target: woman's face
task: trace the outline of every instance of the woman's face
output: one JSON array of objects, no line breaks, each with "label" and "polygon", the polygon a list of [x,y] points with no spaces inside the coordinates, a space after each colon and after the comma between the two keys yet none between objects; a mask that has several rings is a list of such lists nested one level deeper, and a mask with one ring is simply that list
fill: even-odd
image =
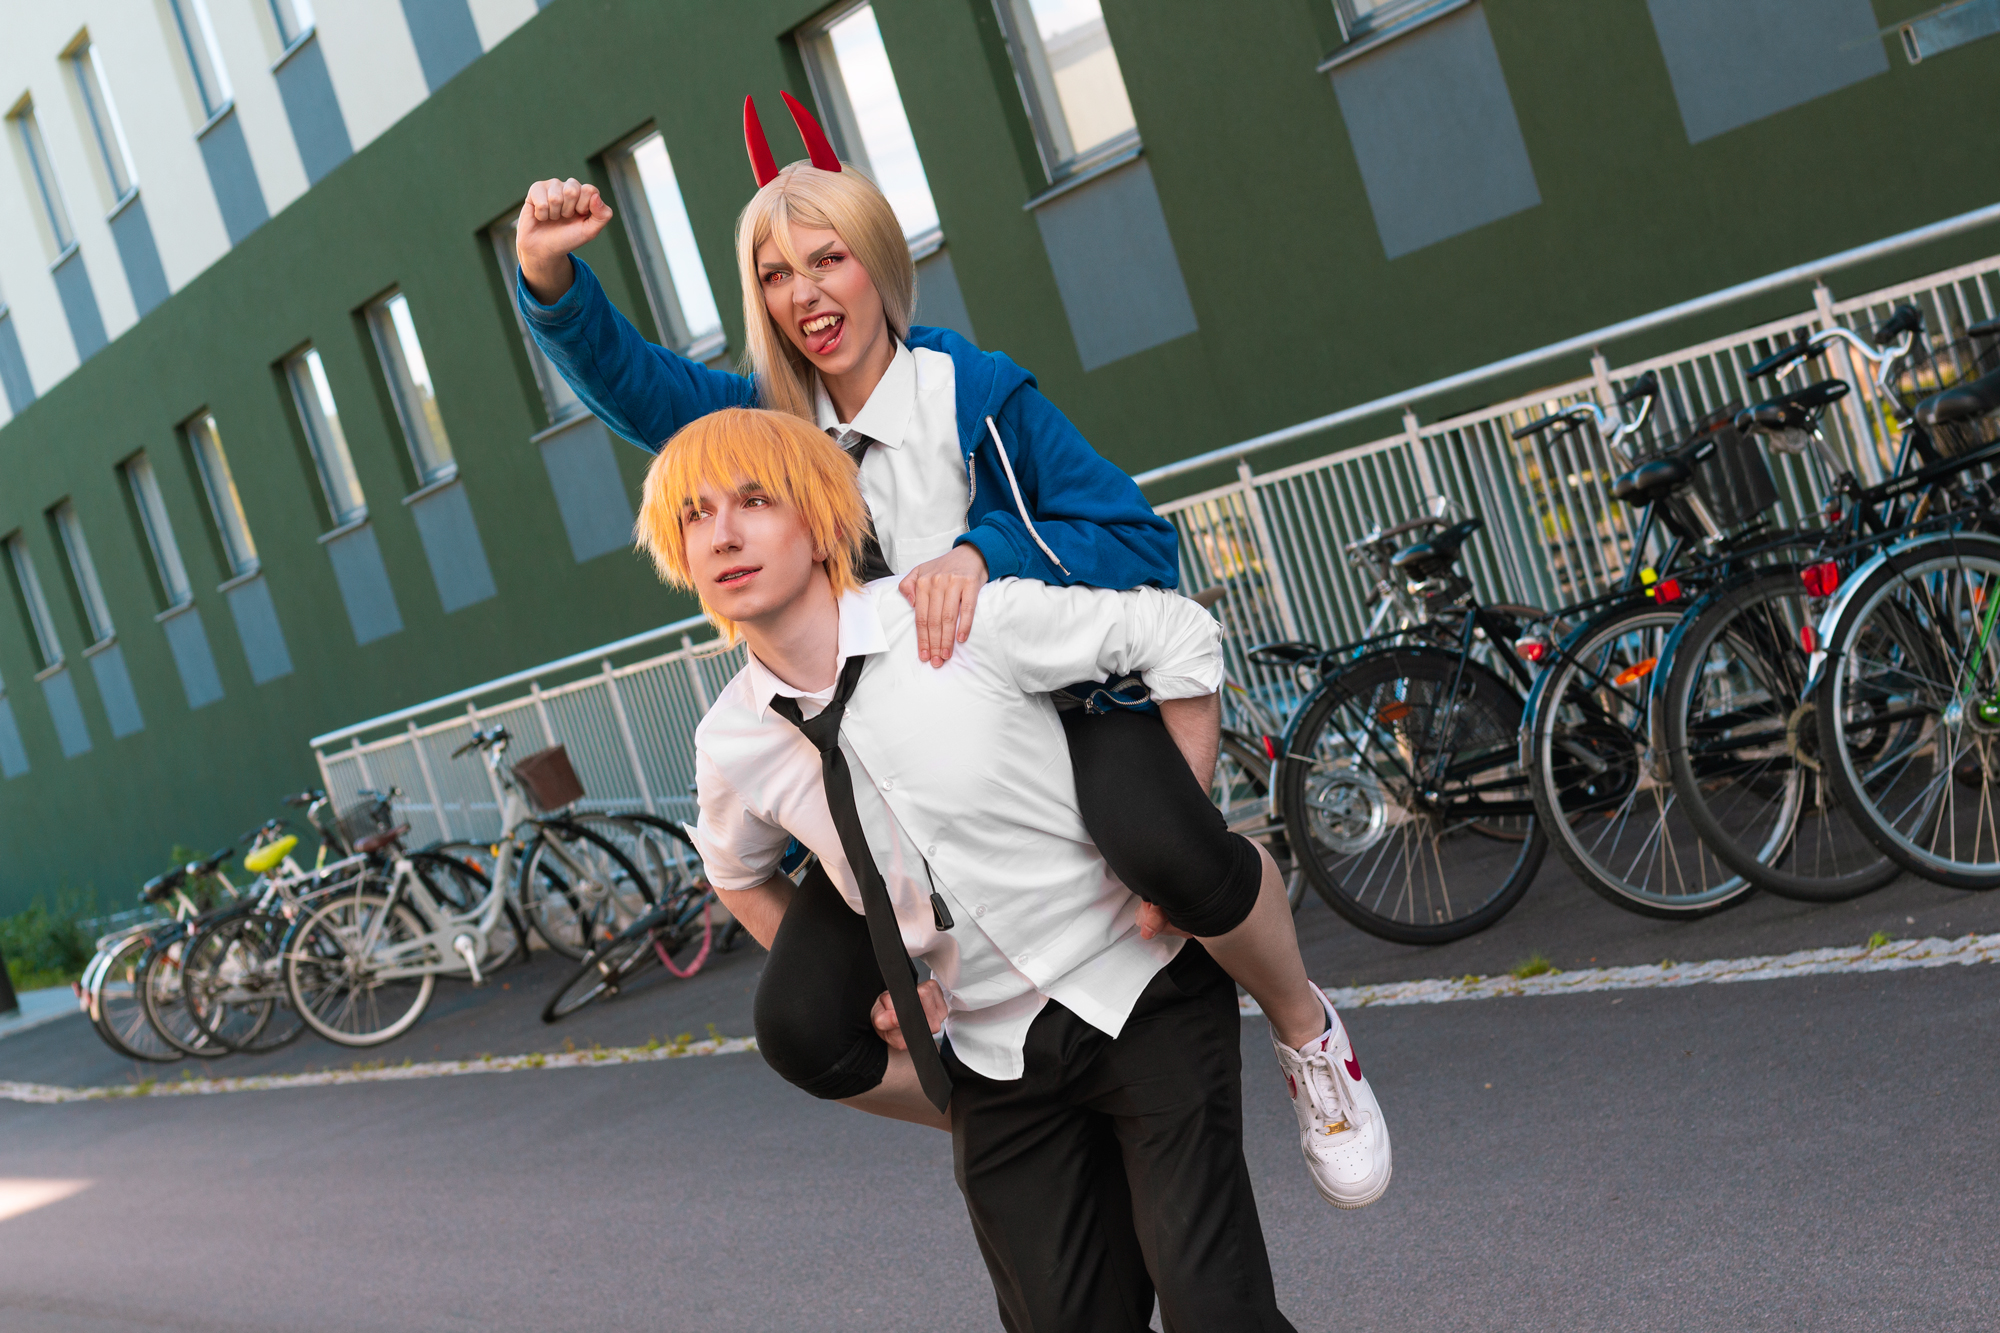
[{"label": "woman's face", "polygon": [[773,240],[767,240],[756,252],[758,277],[769,316],[826,380],[839,381],[858,368],[884,363],[893,354],[892,339],[881,299],[868,272],[836,231],[792,225],[789,233],[793,251],[803,259],[805,272],[794,272]]}]

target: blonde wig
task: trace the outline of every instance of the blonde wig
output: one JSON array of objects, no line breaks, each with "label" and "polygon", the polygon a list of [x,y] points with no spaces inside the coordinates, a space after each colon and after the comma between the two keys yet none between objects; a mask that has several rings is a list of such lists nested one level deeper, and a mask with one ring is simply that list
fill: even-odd
[{"label": "blonde wig", "polygon": [[[648,466],[635,533],[638,545],[650,555],[663,581],[701,596],[688,559],[684,530],[685,514],[703,489],[733,491],[751,482],[798,514],[817,550],[826,552],[824,563],[836,598],[860,585],[855,573],[858,554],[870,526],[866,506],[858,487],[856,463],[819,429],[796,416],[764,409],[728,408],[700,417],[676,433]],[[703,610],[729,644],[741,637],[738,625],[715,612],[703,597]]]},{"label": "blonde wig", "polygon": [[814,422],[814,370],[809,361],[771,317],[765,305],[755,257],[765,241],[773,241],[797,278],[810,272],[791,244],[790,225],[835,231],[866,270],[882,300],[888,326],[897,340],[907,339],[916,293],[915,271],[899,221],[878,187],[851,164],[834,173],[801,161],[785,167],[756,193],[740,215],[737,230],[737,250],[744,308],[748,369],[756,377],[761,405]]}]

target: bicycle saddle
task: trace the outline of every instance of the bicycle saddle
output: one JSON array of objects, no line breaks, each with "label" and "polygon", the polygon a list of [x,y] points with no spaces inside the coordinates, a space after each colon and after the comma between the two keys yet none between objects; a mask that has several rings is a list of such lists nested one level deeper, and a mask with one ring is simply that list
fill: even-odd
[{"label": "bicycle saddle", "polygon": [[276,867],[297,845],[300,839],[295,835],[287,835],[244,857],[242,864],[245,869],[253,873],[262,874]]},{"label": "bicycle saddle", "polygon": [[2000,371],[1924,399],[1916,409],[1917,419],[1927,427],[1983,416],[2000,409]]},{"label": "bicycle saddle", "polygon": [[162,902],[169,898],[185,879],[185,869],[178,867],[145,882],[140,891],[142,900],[153,903]]},{"label": "bicycle saddle", "polygon": [[1423,579],[1448,571],[1459,557],[1463,544],[1470,535],[1483,527],[1483,519],[1474,517],[1447,528],[1426,540],[1407,546],[1392,557],[1390,563],[1393,568],[1410,579]]},{"label": "bicycle saddle", "polygon": [[1851,386],[1844,380],[1831,379],[1810,385],[1777,398],[1751,407],[1738,414],[1735,423],[1738,430],[1760,430],[1773,432],[1789,429],[1809,430],[1813,418],[1827,406],[1847,396]]},{"label": "bicycle saddle", "polygon": [[1614,497],[1636,508],[1661,501],[1686,489],[1693,482],[1695,465],[1706,460],[1714,453],[1716,446],[1714,436],[1707,436],[1689,448],[1648,461],[1621,475],[1612,482],[1611,491]]},{"label": "bicycle saddle", "polygon": [[374,853],[396,842],[410,831],[410,825],[401,824],[363,838],[354,844],[354,852],[365,855]]}]

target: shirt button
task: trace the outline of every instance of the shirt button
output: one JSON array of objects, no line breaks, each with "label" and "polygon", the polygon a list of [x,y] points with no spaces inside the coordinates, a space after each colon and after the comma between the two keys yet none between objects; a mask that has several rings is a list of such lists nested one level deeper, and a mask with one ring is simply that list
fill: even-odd
[{"label": "shirt button", "polygon": [[894,778],[885,778],[881,784],[884,790],[889,790],[894,788]]},{"label": "shirt button", "polygon": [[936,856],[937,850],[936,845],[932,845],[926,848],[926,855],[932,857]]},{"label": "shirt button", "polygon": [[985,905],[982,904],[975,907],[974,913],[975,917],[983,917],[987,910]]}]

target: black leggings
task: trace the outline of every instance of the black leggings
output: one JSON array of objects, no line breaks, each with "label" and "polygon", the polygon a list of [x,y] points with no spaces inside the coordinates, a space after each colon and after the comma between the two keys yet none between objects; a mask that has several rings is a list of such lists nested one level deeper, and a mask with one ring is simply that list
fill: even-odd
[{"label": "black leggings", "polygon": [[[1233,833],[1192,772],[1157,714],[1120,711],[1094,714],[1077,709],[1063,713],[1082,821],[1113,872],[1178,927],[1200,937],[1218,936],[1241,924],[1257,901],[1262,863],[1253,844]],[[873,1029],[870,1011],[884,988],[863,917],[851,908],[817,865],[798,888],[775,939],[755,998],[754,1017],[759,1048],[772,1068],[788,1081],[819,1098],[840,1099],[866,1092],[882,1081],[889,1049]]]}]

